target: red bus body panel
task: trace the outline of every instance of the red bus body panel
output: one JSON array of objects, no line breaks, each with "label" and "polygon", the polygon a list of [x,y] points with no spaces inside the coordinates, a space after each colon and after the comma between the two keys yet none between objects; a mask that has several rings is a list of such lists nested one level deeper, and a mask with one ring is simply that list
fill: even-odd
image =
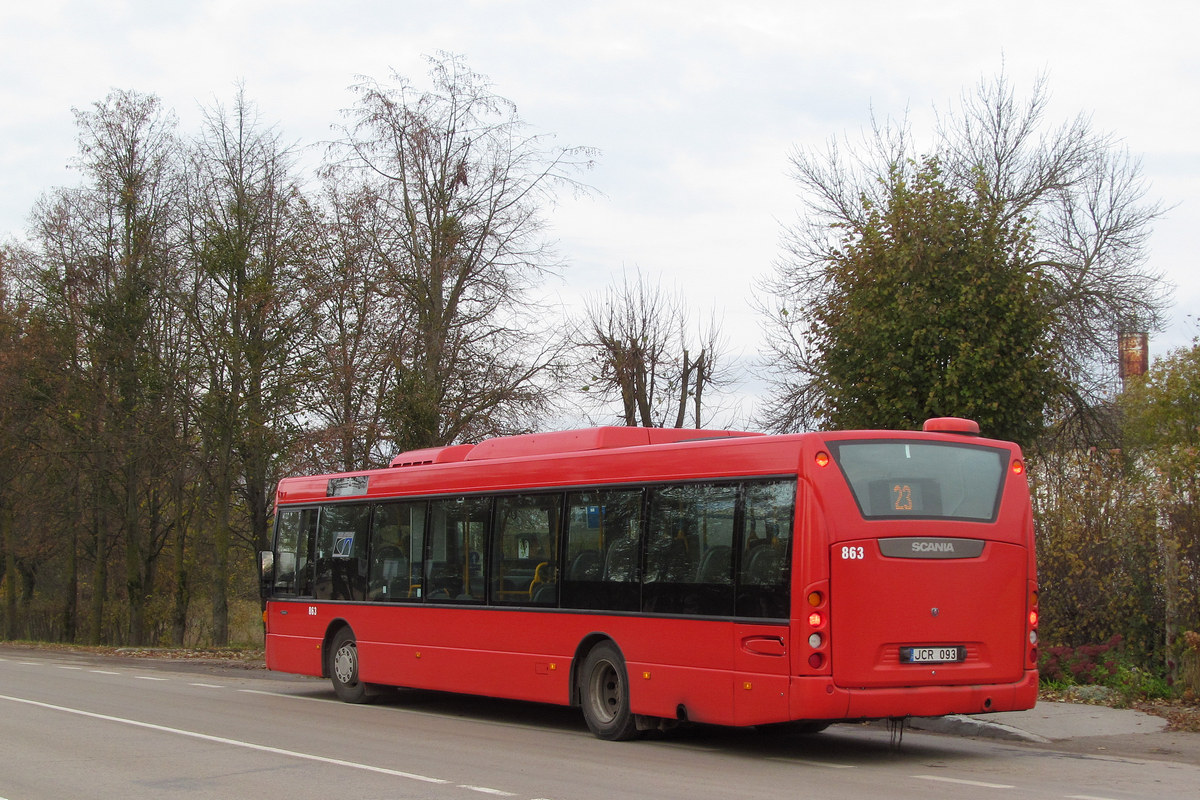
[{"label": "red bus body panel", "polygon": [[582,641],[597,635],[617,641],[626,657],[633,713],[673,719],[682,705],[693,721],[727,725],[748,725],[786,719],[789,676],[788,625],[754,625],[725,621],[582,615],[566,611],[533,611],[487,608],[361,605],[300,600],[268,603],[268,669],[321,677],[325,633],[330,624],[344,619],[355,630],[363,682],[483,695],[564,705],[571,703],[572,662]]}]

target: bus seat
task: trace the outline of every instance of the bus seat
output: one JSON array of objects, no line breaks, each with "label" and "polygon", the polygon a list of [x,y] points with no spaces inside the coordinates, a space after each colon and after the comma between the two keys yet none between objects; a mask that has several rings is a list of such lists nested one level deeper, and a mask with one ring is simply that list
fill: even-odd
[{"label": "bus seat", "polygon": [[652,540],[647,552],[647,572],[645,578],[648,582],[691,583],[696,573],[696,564],[688,550],[687,538],[659,535]]},{"label": "bus seat", "polygon": [[594,550],[585,550],[576,555],[572,562],[569,572],[569,579],[579,581],[595,581],[600,579],[602,565],[599,553]]},{"label": "bus seat", "polygon": [[758,547],[752,551],[744,570],[745,583],[755,585],[777,585],[781,575],[779,554],[772,547]]},{"label": "bus seat", "polygon": [[538,586],[545,584],[555,582],[555,566],[549,562],[541,562],[535,568],[533,576],[528,590],[532,593]]},{"label": "bus seat", "polygon": [[725,545],[717,545],[707,550],[703,556],[697,574],[697,582],[705,584],[731,584],[730,570],[732,547]]},{"label": "bus seat", "polygon": [[610,546],[607,552],[605,561],[603,579],[607,581],[618,582],[628,582],[635,581],[637,577],[637,541],[628,537],[616,541]]},{"label": "bus seat", "polygon": [[546,582],[538,585],[531,595],[531,604],[538,605],[554,606],[557,602],[557,584],[554,582]]}]

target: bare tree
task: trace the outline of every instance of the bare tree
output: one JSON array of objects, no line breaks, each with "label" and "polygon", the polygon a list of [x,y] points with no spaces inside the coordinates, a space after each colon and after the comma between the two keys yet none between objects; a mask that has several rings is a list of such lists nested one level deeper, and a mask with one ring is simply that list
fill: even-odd
[{"label": "bare tree", "polygon": [[[213,491],[213,639],[218,644],[227,644],[230,536],[240,536],[248,549],[266,549],[272,487],[278,477],[279,459],[294,435],[302,405],[298,390],[305,377],[312,322],[305,309],[300,267],[311,237],[301,213],[301,196],[290,176],[290,155],[274,130],[259,123],[256,109],[239,89],[232,109],[216,105],[206,113],[203,133],[194,144],[190,174],[188,243],[193,276],[187,309],[204,365],[200,424]],[[235,517],[233,503],[240,498],[244,514]]]},{"label": "bare tree", "polygon": [[585,368],[592,377],[584,389],[603,405],[620,399],[622,421],[628,426],[684,428],[690,410],[693,427],[702,427],[705,391],[719,386],[724,378],[718,367],[723,354],[717,321],[712,318],[698,336],[691,337],[689,315],[682,297],[665,292],[660,285],[650,285],[640,272],[633,283],[624,275],[622,283],[587,301],[584,323],[575,335],[575,345],[583,355]]},{"label": "bare tree", "polygon": [[305,457],[311,467],[326,471],[348,471],[385,465],[393,452],[386,421],[389,401],[397,394],[401,366],[413,358],[413,328],[404,298],[390,288],[380,235],[386,227],[378,196],[369,186],[341,187],[330,182],[326,185],[321,208],[312,208],[310,229],[318,234],[308,269],[317,340],[314,355],[315,365],[308,383],[312,396],[308,410],[315,422],[306,438]]},{"label": "bare tree", "polygon": [[983,186],[1009,219],[1032,219],[1037,250],[1031,267],[1042,271],[1050,283],[1056,313],[1055,335],[1061,371],[1074,391],[1055,405],[1059,415],[1092,417],[1088,410],[1103,402],[1115,390],[1118,335],[1123,331],[1150,331],[1160,329],[1169,291],[1161,272],[1146,268],[1152,224],[1164,211],[1160,203],[1147,199],[1148,188],[1139,161],[1114,135],[1098,132],[1083,114],[1047,132],[1045,116],[1049,97],[1045,78],[1038,79],[1027,101],[1020,102],[1004,73],[991,80],[981,80],[974,93],[964,95],[958,116],[942,118],[939,131],[941,157],[961,186]]},{"label": "bare tree", "polygon": [[486,78],[469,70],[460,57],[442,54],[429,60],[432,88],[421,92],[399,74],[387,86],[368,79],[353,87],[359,96],[335,152],[335,169],[360,172],[373,186],[386,217],[376,243],[387,274],[383,289],[401,299],[412,325],[413,345],[397,365],[397,390],[390,403],[390,419],[399,448],[429,446],[519,430],[552,401],[546,380],[560,362],[561,350],[528,306],[527,291],[558,267],[545,235],[541,212],[560,189],[581,190],[576,174],[590,164],[591,150],[552,146],[547,137],[528,133],[511,102],[494,94]]}]

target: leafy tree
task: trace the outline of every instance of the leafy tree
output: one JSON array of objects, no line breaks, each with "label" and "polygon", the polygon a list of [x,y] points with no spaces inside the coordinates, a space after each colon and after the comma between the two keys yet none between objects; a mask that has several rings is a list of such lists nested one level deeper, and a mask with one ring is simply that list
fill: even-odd
[{"label": "leafy tree", "polygon": [[989,435],[1027,441],[1037,434],[1045,400],[1053,384],[1046,342],[1049,309],[1042,277],[1029,267],[1028,234],[1022,225],[1007,225],[982,191],[965,197],[946,186],[935,160],[894,165],[886,190],[887,205],[868,207],[862,226],[846,234],[841,248],[832,252],[826,265],[824,302],[811,309],[810,345],[817,354],[810,368],[820,391],[812,393],[815,414],[837,428],[887,427],[912,428],[931,416],[958,415],[975,418]]},{"label": "leafy tree", "polygon": [[1181,643],[1176,639],[1183,630],[1200,628],[1200,505],[1197,494],[1200,462],[1200,345],[1161,358],[1146,376],[1131,383],[1117,402],[1123,421],[1124,449],[1066,448],[1041,452],[1031,468],[1037,528],[1042,620],[1041,633],[1044,645],[1092,646],[1119,636],[1124,652],[1174,678]]},{"label": "leafy tree", "polygon": [[123,576],[128,602],[127,641],[140,645],[147,635],[147,603],[153,593],[156,565],[170,528],[155,505],[160,476],[157,463],[171,428],[162,400],[170,379],[162,372],[163,336],[173,317],[166,300],[175,275],[179,189],[175,121],[155,97],[128,91],[114,91],[90,109],[75,111],[79,135],[78,165],[86,180],[79,188],[57,190],[40,203],[34,214],[34,246],[25,269],[26,291],[45,321],[69,346],[66,364],[72,393],[69,403],[59,407],[61,428],[75,436],[73,459],[87,475],[84,490],[92,494],[90,548],[94,564],[89,642],[100,643],[104,633],[110,547],[117,541],[124,547]]},{"label": "leafy tree", "polygon": [[444,54],[430,61],[431,90],[420,91],[399,74],[387,85],[368,80],[354,87],[358,95],[337,153],[336,170],[358,171],[370,182],[385,214],[376,242],[386,273],[386,290],[402,300],[412,327],[413,345],[398,364],[397,391],[388,404],[396,443],[402,449],[437,445],[523,429],[532,415],[547,408],[552,400],[546,380],[561,363],[561,346],[527,301],[527,290],[544,280],[557,264],[543,232],[541,209],[561,189],[582,189],[574,174],[589,164],[589,149],[553,147],[546,137],[528,133],[511,102],[494,94],[486,78],[467,69],[461,58]]},{"label": "leafy tree", "polygon": [[24,387],[25,375],[22,341],[22,321],[9,293],[13,257],[7,247],[0,247],[0,586],[3,590],[4,625],[0,632],[7,639],[16,638],[18,621],[18,587],[23,582],[18,579],[18,541],[14,523],[16,496],[15,487],[21,475],[27,468],[22,430],[28,421]]},{"label": "leafy tree", "polygon": [[[1127,329],[1151,330],[1160,324],[1166,290],[1160,276],[1145,270],[1145,241],[1160,206],[1146,201],[1139,163],[1080,117],[1056,130],[1046,131],[1044,82],[1038,82],[1028,103],[1020,104],[1003,74],[966,97],[957,113],[942,117],[933,153],[916,157],[907,128],[875,125],[864,146],[843,153],[835,142],[825,153],[797,151],[791,161],[810,214],[787,232],[787,256],[767,282],[760,304],[768,322],[768,355],[773,392],[762,421],[775,430],[793,430],[830,422],[871,426],[896,424],[895,403],[907,425],[924,413],[985,415],[987,433],[1031,441],[1044,422],[1095,421],[1115,376],[1117,333]],[[1031,379],[1023,396],[1015,386]]]},{"label": "leafy tree", "polygon": [[1137,459],[1137,474],[1154,498],[1156,543],[1159,565],[1153,574],[1164,604],[1161,628],[1168,659],[1169,675],[1174,678],[1177,638],[1182,629],[1200,630],[1200,342],[1176,351],[1157,361],[1146,375],[1132,381],[1120,399],[1127,445]]},{"label": "leafy tree", "polygon": [[1032,461],[1030,473],[1036,521],[1041,620],[1040,635],[1043,651],[1055,646],[1079,647],[1099,644],[1120,636],[1123,651],[1142,663],[1161,663],[1163,640],[1161,635],[1164,607],[1161,586],[1162,564],[1157,539],[1154,494],[1133,468],[1128,454],[1116,449],[1089,448],[1046,451]]}]

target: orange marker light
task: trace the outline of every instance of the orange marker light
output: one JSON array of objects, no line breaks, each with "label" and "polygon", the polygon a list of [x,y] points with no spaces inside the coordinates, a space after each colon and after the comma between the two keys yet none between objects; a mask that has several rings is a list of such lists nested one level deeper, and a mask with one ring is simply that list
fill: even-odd
[{"label": "orange marker light", "polygon": [[814,607],[820,606],[823,601],[823,595],[818,591],[811,591],[808,596],[808,603]]}]

